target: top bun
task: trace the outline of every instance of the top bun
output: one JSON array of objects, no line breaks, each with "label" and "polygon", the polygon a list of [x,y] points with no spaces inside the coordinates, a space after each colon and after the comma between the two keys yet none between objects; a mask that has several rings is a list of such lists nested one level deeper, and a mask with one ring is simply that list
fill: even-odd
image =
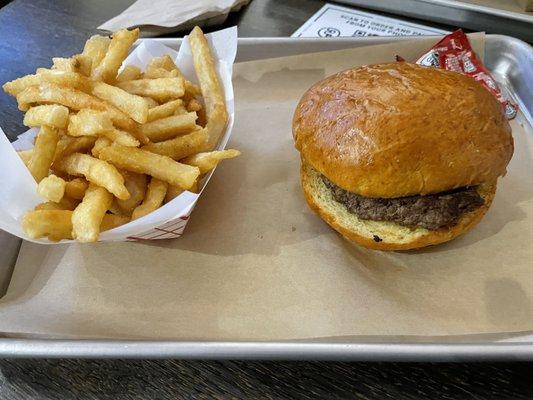
[{"label": "top bun", "polygon": [[295,111],[293,122],[293,131],[296,147],[301,153],[302,159],[343,189],[363,196],[388,198],[441,192],[455,188],[493,181],[506,172],[506,167],[513,153],[513,141],[510,128],[500,104],[491,93],[472,78],[454,72],[402,62],[371,65],[340,72],[317,83],[304,94]]}]

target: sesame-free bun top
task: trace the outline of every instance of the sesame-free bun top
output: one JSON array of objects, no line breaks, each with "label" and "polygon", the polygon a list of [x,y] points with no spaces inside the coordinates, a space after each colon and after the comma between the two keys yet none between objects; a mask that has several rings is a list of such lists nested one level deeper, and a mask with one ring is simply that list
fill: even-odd
[{"label": "sesame-free bun top", "polygon": [[296,109],[293,120],[293,134],[296,146],[304,161],[343,189],[367,197],[395,197],[442,192],[450,189],[493,181],[506,172],[506,167],[513,153],[513,141],[510,128],[500,104],[491,93],[472,78],[454,72],[402,62],[371,65],[340,72],[317,83],[304,94]]}]

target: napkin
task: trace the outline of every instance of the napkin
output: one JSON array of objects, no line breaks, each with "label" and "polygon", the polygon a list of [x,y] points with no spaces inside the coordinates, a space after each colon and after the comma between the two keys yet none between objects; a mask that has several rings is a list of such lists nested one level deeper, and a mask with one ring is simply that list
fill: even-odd
[{"label": "napkin", "polygon": [[175,31],[189,29],[196,25],[214,25],[223,23],[231,11],[237,11],[243,6],[248,4],[250,0],[137,0],[134,4],[117,16],[100,25],[98,29],[113,31],[120,29],[142,26],[142,36],[153,36]]}]

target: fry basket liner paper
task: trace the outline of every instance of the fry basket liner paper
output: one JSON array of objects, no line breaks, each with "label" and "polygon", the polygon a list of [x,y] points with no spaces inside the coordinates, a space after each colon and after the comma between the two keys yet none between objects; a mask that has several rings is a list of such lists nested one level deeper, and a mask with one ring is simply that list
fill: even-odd
[{"label": "fry basket liner paper", "polygon": [[[241,150],[243,155],[221,165],[200,198],[185,235],[178,240],[131,243],[70,244],[51,246],[23,243],[9,290],[0,304],[0,330],[9,335],[84,338],[203,340],[337,340],[357,336],[371,338],[390,336],[443,337],[471,341],[473,336],[486,338],[517,337],[533,329],[533,234],[532,230],[533,206],[533,137],[521,114],[512,123],[516,148],[506,176],[501,179],[493,206],[481,223],[469,233],[447,244],[410,252],[382,252],[363,249],[344,240],[308,209],[299,186],[300,161],[291,136],[291,117],[298,100],[310,85],[330,74],[357,65],[394,60],[396,54],[412,60],[437,41],[433,38],[355,49],[235,64],[234,77],[237,122],[230,145]],[[472,35],[473,46],[480,54],[484,44],[482,35]]]},{"label": "fry basket liner paper", "polygon": [[[24,213],[46,200],[39,196],[36,191],[37,184],[15,151],[31,148],[38,129],[31,129],[23,134],[11,145],[0,127],[0,181],[2,188],[0,192],[0,229],[4,230],[26,240],[30,240],[21,229],[21,221]],[[167,239],[181,236],[186,224],[200,194],[186,191],[154,212],[122,226],[102,233],[99,240],[104,241]],[[228,124],[217,149],[224,148],[231,134],[234,118],[234,103],[232,81],[232,70],[237,48],[237,28],[230,28],[206,35],[212,49],[225,94],[229,117]],[[144,69],[152,58],[168,54],[173,58],[177,65],[188,79],[197,83],[188,40],[186,37],[178,52],[153,40],[145,40],[131,52],[123,65],[132,64]],[[204,188],[213,172],[212,170],[202,182]],[[32,240],[40,243],[55,244],[46,239]]]}]

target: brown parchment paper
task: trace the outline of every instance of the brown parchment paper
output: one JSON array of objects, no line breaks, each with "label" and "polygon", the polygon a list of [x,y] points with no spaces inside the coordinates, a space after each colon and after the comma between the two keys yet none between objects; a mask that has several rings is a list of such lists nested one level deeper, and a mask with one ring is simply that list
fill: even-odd
[{"label": "brown parchment paper", "polygon": [[[198,204],[183,237],[172,241],[43,246],[24,242],[9,291],[0,304],[0,331],[13,334],[76,337],[231,340],[247,339],[282,340],[339,336],[426,335],[461,335],[532,331],[533,261],[532,233],[533,209],[532,129],[524,127],[521,115],[513,124],[516,149],[506,177],[501,180],[494,204],[484,219],[472,232],[448,244],[408,253],[390,253],[367,250],[346,242],[308,209],[299,187],[299,157],[292,144],[291,117],[298,99],[311,84],[338,70],[366,63],[392,60],[396,53],[412,60],[435,41],[430,39],[272,60],[257,61],[235,65],[236,122],[230,146],[241,150],[243,156],[220,165]],[[483,35],[475,35],[472,39],[479,51],[483,46]]]}]

